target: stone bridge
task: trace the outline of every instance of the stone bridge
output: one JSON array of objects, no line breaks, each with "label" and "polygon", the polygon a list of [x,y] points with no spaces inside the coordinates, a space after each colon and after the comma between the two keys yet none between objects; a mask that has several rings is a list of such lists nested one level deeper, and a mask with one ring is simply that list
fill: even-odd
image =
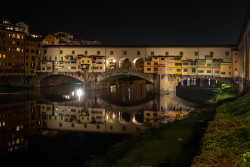
[{"label": "stone bridge", "polygon": [[[225,83],[231,86],[234,90],[238,89],[238,82],[239,84],[238,78],[225,78],[209,76],[193,75],[187,76],[189,75],[180,75],[172,74],[168,75],[164,74],[153,74],[145,73],[141,71],[133,69],[125,70],[127,69],[120,69],[116,70],[106,70],[106,72],[100,73],[78,72],[57,72],[43,73],[39,73],[35,76],[25,77],[19,77],[18,81],[10,85],[20,86],[29,86],[40,87],[44,86],[40,83],[46,83],[46,86],[54,86],[45,80],[51,78],[57,81],[57,83],[63,83],[62,77],[67,77],[76,79],[84,84],[85,88],[89,90],[94,89],[98,89],[109,88],[112,81],[119,79],[117,78],[122,78],[131,76],[135,76],[144,79],[150,83],[155,84],[156,91],[164,93],[167,93],[175,91],[177,83],[185,80],[199,78],[203,78],[217,80],[218,82]],[[12,78],[9,80],[18,80]]]}]

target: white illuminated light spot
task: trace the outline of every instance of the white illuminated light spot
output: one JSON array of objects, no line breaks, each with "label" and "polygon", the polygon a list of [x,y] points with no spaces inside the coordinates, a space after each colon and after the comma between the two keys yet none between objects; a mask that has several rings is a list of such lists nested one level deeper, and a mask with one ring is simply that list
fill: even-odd
[{"label": "white illuminated light spot", "polygon": [[76,93],[78,97],[82,96],[83,92],[81,89],[78,89],[76,92]]},{"label": "white illuminated light spot", "polygon": [[74,91],[72,91],[72,96],[74,96]]}]

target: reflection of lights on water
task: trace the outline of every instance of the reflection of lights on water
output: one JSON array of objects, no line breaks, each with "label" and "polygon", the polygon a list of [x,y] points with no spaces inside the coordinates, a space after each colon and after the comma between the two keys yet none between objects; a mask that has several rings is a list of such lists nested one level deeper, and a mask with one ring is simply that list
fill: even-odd
[{"label": "reflection of lights on water", "polygon": [[129,101],[130,99],[130,88],[128,88],[129,96]]},{"label": "reflection of lights on water", "polygon": [[210,87],[210,79],[208,79],[208,83]]},{"label": "reflection of lights on water", "polygon": [[76,93],[78,97],[82,96],[83,92],[81,89],[78,89],[76,92]]},{"label": "reflection of lights on water", "polygon": [[70,95],[64,95],[62,96],[66,99],[70,99]]},{"label": "reflection of lights on water", "polygon": [[72,91],[72,96],[74,96],[74,91]]}]

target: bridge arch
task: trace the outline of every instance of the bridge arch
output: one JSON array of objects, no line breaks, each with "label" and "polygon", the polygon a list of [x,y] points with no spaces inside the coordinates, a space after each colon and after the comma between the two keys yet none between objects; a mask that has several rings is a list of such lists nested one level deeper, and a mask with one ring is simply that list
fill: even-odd
[{"label": "bridge arch", "polygon": [[122,69],[131,69],[132,68],[132,64],[130,59],[126,57],[124,57],[120,59],[119,62],[119,68]]},{"label": "bridge arch", "polygon": [[107,69],[117,69],[118,67],[118,63],[119,63],[116,58],[112,57],[109,57],[106,61],[106,65]]},{"label": "bridge arch", "polygon": [[144,59],[142,58],[137,58],[133,60],[133,68],[138,70],[142,70],[143,72],[144,68]]},{"label": "bridge arch", "polygon": [[178,77],[173,84],[177,85],[177,84],[187,80],[188,83],[189,81],[191,85],[192,80],[198,79],[202,79],[215,80],[219,83],[223,83],[228,85],[232,87],[234,87],[239,84],[237,82],[236,80],[238,79],[234,78],[225,78],[210,76],[201,76],[197,75],[191,76],[185,76],[181,75],[183,76]]},{"label": "bridge arch", "polygon": [[38,77],[38,79],[34,80],[37,83],[33,83],[33,85],[41,87],[48,86],[52,86],[65,84],[70,83],[84,83],[84,77],[80,74],[82,73],[72,73],[58,74],[52,73],[50,74],[49,74]]}]

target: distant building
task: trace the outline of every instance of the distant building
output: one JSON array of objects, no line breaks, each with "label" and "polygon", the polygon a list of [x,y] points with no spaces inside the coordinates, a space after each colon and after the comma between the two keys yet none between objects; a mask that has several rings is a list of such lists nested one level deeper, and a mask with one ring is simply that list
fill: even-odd
[{"label": "distant building", "polygon": [[29,26],[23,22],[18,22],[16,23],[15,24],[15,25],[23,28],[24,29],[24,33],[26,33],[26,35],[29,35]]},{"label": "distant building", "polygon": [[55,36],[59,38],[59,45],[80,45],[80,41],[78,41],[75,39],[74,38],[73,34],[65,32],[56,32],[58,33],[54,33],[54,37]]},{"label": "distant building", "polygon": [[46,45],[59,45],[59,39],[56,35],[48,34],[49,35],[45,35],[44,39],[45,38],[44,40],[46,41]]}]

